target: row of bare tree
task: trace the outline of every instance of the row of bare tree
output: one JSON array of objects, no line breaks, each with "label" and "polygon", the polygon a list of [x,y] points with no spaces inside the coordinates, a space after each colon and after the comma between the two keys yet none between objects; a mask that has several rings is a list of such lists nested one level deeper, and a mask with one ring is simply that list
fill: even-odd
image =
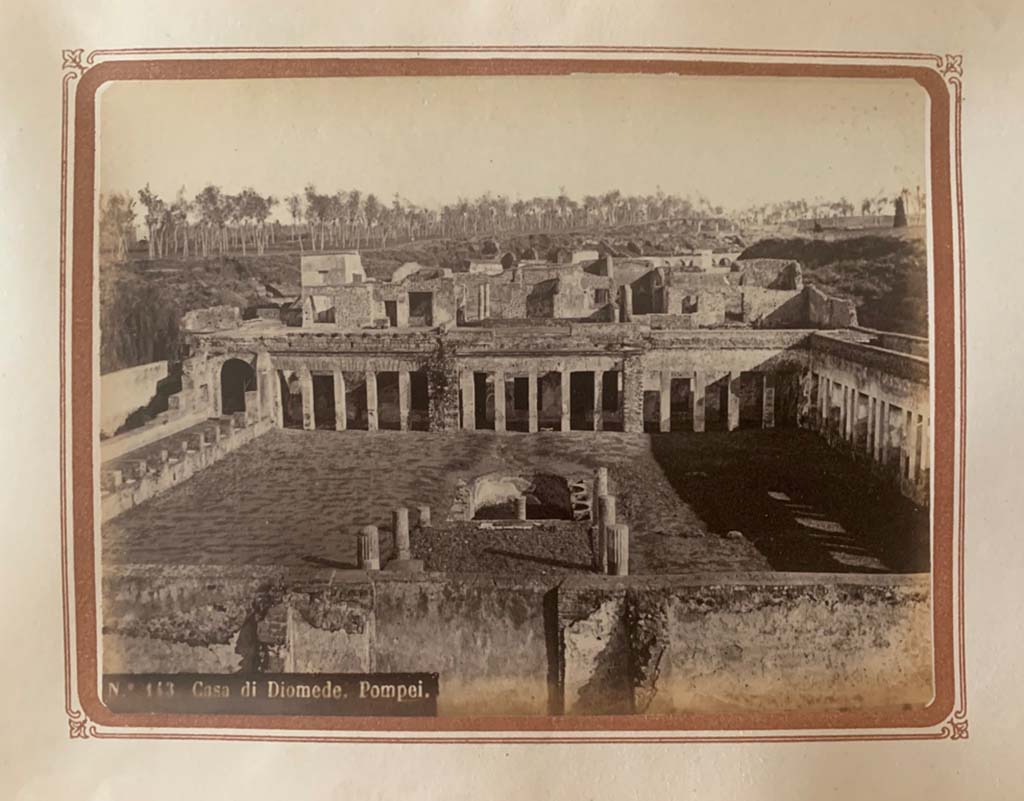
[{"label": "row of bare tree", "polygon": [[[562,188],[556,196],[512,200],[506,196],[487,193],[475,199],[462,198],[438,208],[425,208],[395,195],[389,204],[358,190],[320,193],[313,184],[283,200],[291,225],[270,219],[279,199],[245,188],[235,195],[209,184],[189,199],[183,187],[171,202],[161,198],[147,185],[136,194],[144,213],[140,222],[145,226],[149,258],[203,256],[233,252],[263,254],[268,246],[286,238],[301,250],[372,247],[423,239],[492,234],[561,231],[594,226],[616,226],[670,219],[705,219],[725,216],[722,209],[701,196],[695,200],[661,192],[649,195],[625,195],[617,190],[574,200]],[[136,227],[136,198],[117,193],[101,197],[101,233],[104,252],[123,262],[134,242]],[[854,215],[855,207],[845,197],[833,202],[819,199],[759,205],[737,215],[738,220],[775,223],[798,219]],[[914,194],[905,189],[900,194],[909,213],[923,212],[924,194],[919,187]],[[880,195],[862,202],[862,214],[881,214],[893,201]]]}]

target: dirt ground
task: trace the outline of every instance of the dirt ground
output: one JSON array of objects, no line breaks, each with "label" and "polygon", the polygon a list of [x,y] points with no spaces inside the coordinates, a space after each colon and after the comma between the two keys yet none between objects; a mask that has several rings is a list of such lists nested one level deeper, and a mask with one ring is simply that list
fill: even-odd
[{"label": "dirt ground", "polygon": [[273,430],[170,491],[125,513],[102,527],[103,559],[106,563],[320,564],[326,567],[355,567],[357,531],[368,523],[380,527],[382,557],[392,554],[390,518],[393,507],[430,505],[435,531],[413,540],[414,555],[426,559],[428,569],[504,572],[577,572],[587,569],[589,543],[586,524],[561,523],[524,531],[484,529],[446,524],[457,483],[492,471],[577,473],[607,466],[620,520],[631,530],[631,573],[656,573],[762,570],[849,572],[914,572],[928,569],[928,513],[874,481],[865,469],[833,451],[811,433],[791,430],[656,434],[652,435],[583,432],[524,434],[395,432],[353,432]]}]

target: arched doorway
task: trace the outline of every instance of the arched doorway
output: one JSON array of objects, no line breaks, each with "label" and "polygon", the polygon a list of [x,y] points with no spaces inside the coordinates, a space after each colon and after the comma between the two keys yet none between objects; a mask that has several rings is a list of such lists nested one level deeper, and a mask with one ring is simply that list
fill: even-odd
[{"label": "arched doorway", "polygon": [[251,365],[241,359],[233,358],[225,361],[221,369],[221,413],[227,415],[246,410],[245,397],[245,392],[256,390],[257,385],[255,372]]}]

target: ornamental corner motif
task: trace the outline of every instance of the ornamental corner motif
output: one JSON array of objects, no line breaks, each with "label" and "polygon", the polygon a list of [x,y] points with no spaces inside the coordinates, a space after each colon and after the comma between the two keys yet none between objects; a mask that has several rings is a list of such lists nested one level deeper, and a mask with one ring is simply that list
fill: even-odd
[{"label": "ornamental corner motif", "polygon": [[83,63],[84,53],[84,48],[77,48],[73,49],[62,49],[62,69],[71,71],[72,77],[80,77],[85,71],[87,66]]},{"label": "ornamental corner motif", "polygon": [[71,709],[68,713],[69,739],[88,739],[96,734],[95,725],[80,711]]},{"label": "ornamental corner motif", "polygon": [[949,80],[962,77],[963,73],[963,54],[946,54],[944,57],[944,64],[941,70],[942,74]]}]

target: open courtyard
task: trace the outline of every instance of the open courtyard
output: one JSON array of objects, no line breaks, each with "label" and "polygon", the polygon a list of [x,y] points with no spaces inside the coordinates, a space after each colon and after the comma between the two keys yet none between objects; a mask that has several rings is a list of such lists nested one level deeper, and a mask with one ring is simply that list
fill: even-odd
[{"label": "open courtyard", "polygon": [[[365,524],[380,527],[382,560],[392,555],[391,510],[402,505],[413,510],[412,556],[423,559],[428,570],[503,573],[563,573],[589,570],[592,555],[587,523],[566,520],[534,521],[525,528],[507,520],[465,522],[449,519],[461,487],[487,473],[592,475],[600,465],[609,468],[611,492],[618,498],[618,521],[630,525],[630,573],[667,574],[773,570],[828,572],[917,572],[929,570],[928,513],[812,433],[793,429],[654,434],[571,432],[533,434],[297,431],[274,429],[194,477],[103,525],[103,563],[318,565],[335,569],[355,568],[357,532]],[[434,522],[428,531],[417,530],[415,508],[429,504]]]}]

